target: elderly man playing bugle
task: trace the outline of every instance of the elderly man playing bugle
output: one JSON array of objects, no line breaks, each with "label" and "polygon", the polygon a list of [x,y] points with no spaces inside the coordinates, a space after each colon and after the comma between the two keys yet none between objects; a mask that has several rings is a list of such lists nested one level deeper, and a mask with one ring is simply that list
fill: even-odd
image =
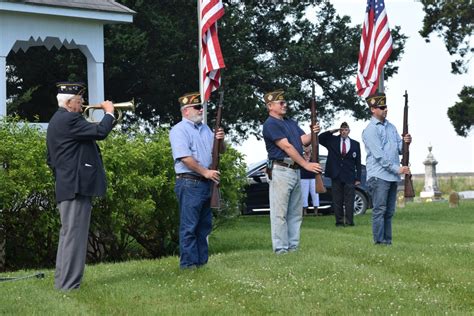
[{"label": "elderly man playing bugle", "polygon": [[105,139],[112,129],[114,118],[114,107],[112,102],[106,101],[101,103],[105,115],[100,123],[90,123],[82,115],[83,94],[86,88],[83,83],[62,82],[57,84],[58,90],[57,97],[59,108],[50,120],[47,132],[47,162],[54,174],[56,187],[56,198],[61,220],[61,227],[56,261],[55,282],[55,287],[60,290],[79,289],[83,275],[87,251],[87,244],[92,204],[91,200],[92,196],[104,196],[106,191],[106,178],[99,148],[95,141]]}]

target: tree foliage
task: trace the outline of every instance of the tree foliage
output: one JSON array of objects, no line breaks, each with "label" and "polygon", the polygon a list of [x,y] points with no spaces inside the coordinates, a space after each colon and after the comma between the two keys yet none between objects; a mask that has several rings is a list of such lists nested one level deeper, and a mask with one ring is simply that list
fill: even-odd
[{"label": "tree foliage", "polygon": [[[245,138],[252,134],[260,135],[259,128],[267,115],[262,97],[265,91],[280,88],[286,89],[291,108],[289,114],[297,118],[307,119],[309,115],[308,106],[312,82],[317,83],[317,99],[321,120],[331,122],[338,111],[348,110],[357,119],[365,119],[370,116],[364,103],[355,93],[355,80],[361,25],[351,26],[349,16],[339,16],[329,1],[312,0],[303,2],[279,3],[273,1],[247,2],[226,1],[225,5],[226,13],[219,23],[219,37],[226,65],[222,80],[225,93],[223,123],[234,140]],[[198,37],[196,1],[160,1],[124,0],[120,2],[136,11],[133,24],[121,24],[107,25],[105,29],[105,62],[104,66],[106,98],[117,101],[123,101],[135,98],[137,104],[136,117],[129,117],[126,125],[143,118],[155,126],[172,125],[181,119],[177,99],[183,93],[198,90]],[[19,95],[26,87],[42,85],[33,95],[31,104],[54,109],[55,103],[53,90],[43,91],[48,86],[54,86],[54,82],[73,76],[80,80],[86,80],[84,60],[70,52],[61,51],[62,57],[58,57],[58,51],[46,52],[47,58],[22,53],[18,56],[9,56],[8,61],[13,65],[11,78],[22,78],[15,82],[16,91],[10,90],[8,95]],[[406,37],[395,27],[392,31],[394,50],[385,69],[385,76],[390,77],[398,70],[394,63],[401,58]],[[211,99],[208,117],[211,125],[215,115],[215,100]],[[33,63],[42,60],[41,67]],[[21,70],[25,64],[29,68]]]},{"label": "tree foliage", "polygon": [[[467,72],[473,55],[474,49],[471,45],[474,32],[474,4],[472,0],[442,1],[422,0],[423,8],[426,14],[423,21],[423,27],[420,33],[428,43],[430,41],[429,37],[431,33],[437,33],[444,41],[447,51],[456,58],[451,64],[452,74],[461,74]],[[448,109],[448,115],[457,134],[461,136],[467,136],[474,122],[472,95],[472,91],[473,87],[464,86],[458,95],[462,100]]]},{"label": "tree foliage", "polygon": [[462,90],[458,95],[461,101],[455,103],[455,105],[449,108],[447,113],[454,127],[457,134],[464,137],[468,136],[469,132],[474,124],[474,86],[465,86]]},{"label": "tree foliage", "polygon": [[431,33],[436,33],[444,40],[446,48],[450,55],[454,55],[457,58],[451,63],[452,69],[452,73],[459,74],[467,72],[469,62],[470,62],[474,48],[472,48],[470,43],[474,32],[474,2],[470,0],[440,1],[426,0],[422,0],[423,8],[426,14],[423,21],[423,27],[420,33],[428,43],[430,41],[429,37]]}]

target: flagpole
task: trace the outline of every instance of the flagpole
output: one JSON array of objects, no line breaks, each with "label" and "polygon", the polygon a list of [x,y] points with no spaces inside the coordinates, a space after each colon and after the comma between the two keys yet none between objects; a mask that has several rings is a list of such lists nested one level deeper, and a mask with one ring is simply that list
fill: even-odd
[{"label": "flagpole", "polygon": [[384,67],[383,67],[380,74],[379,79],[378,77],[379,82],[377,90],[380,93],[384,93]]},{"label": "flagpole", "polygon": [[197,4],[198,26],[198,41],[199,45],[198,54],[198,58],[199,80],[199,91],[202,102],[203,100],[202,106],[203,104],[203,123],[207,125],[207,101],[204,101],[204,89],[203,82],[202,61],[202,38],[201,17],[201,0],[197,0]]}]

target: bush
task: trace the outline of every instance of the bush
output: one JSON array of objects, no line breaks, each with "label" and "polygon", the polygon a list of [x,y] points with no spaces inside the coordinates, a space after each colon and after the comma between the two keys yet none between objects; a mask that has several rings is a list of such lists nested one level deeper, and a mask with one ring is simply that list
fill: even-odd
[{"label": "bush", "polygon": [[6,239],[6,264],[11,268],[23,268],[31,266],[48,266],[54,264],[59,227],[59,219],[55,211],[54,192],[54,185],[52,181],[52,174],[45,162],[45,132],[25,124],[19,124],[15,121],[8,122],[0,120],[0,139],[2,139],[2,146],[0,146],[0,162],[2,166],[0,170],[0,228],[4,231],[0,235]]},{"label": "bush", "polygon": [[[132,258],[156,258],[178,253],[178,231],[179,215],[174,189],[175,176],[167,130],[161,130],[154,134],[146,134],[140,131],[139,127],[133,127],[125,133],[114,131],[103,141],[99,142],[106,171],[108,184],[107,197],[99,199],[94,199],[91,223],[88,256],[89,262],[126,260]],[[0,225],[6,237],[6,247],[7,265],[9,269],[45,266],[50,266],[54,264],[60,224],[54,196],[54,180],[51,172],[46,164],[45,132],[26,124],[20,126],[14,121],[2,120],[0,124],[0,134],[3,144],[0,150],[0,162],[4,165],[0,170]],[[229,148],[221,158],[221,191],[223,199],[223,209],[215,214],[215,224],[238,214],[242,203],[242,189],[245,179],[245,167],[242,156],[234,148]]]}]

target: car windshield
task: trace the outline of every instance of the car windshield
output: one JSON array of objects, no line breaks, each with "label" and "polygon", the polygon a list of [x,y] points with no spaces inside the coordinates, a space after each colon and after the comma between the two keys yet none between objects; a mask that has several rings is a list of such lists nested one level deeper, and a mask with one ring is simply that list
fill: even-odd
[{"label": "car windshield", "polygon": [[259,168],[261,166],[265,163],[266,159],[264,160],[262,160],[249,164],[247,168],[247,172],[249,172],[255,169],[255,168]]}]

